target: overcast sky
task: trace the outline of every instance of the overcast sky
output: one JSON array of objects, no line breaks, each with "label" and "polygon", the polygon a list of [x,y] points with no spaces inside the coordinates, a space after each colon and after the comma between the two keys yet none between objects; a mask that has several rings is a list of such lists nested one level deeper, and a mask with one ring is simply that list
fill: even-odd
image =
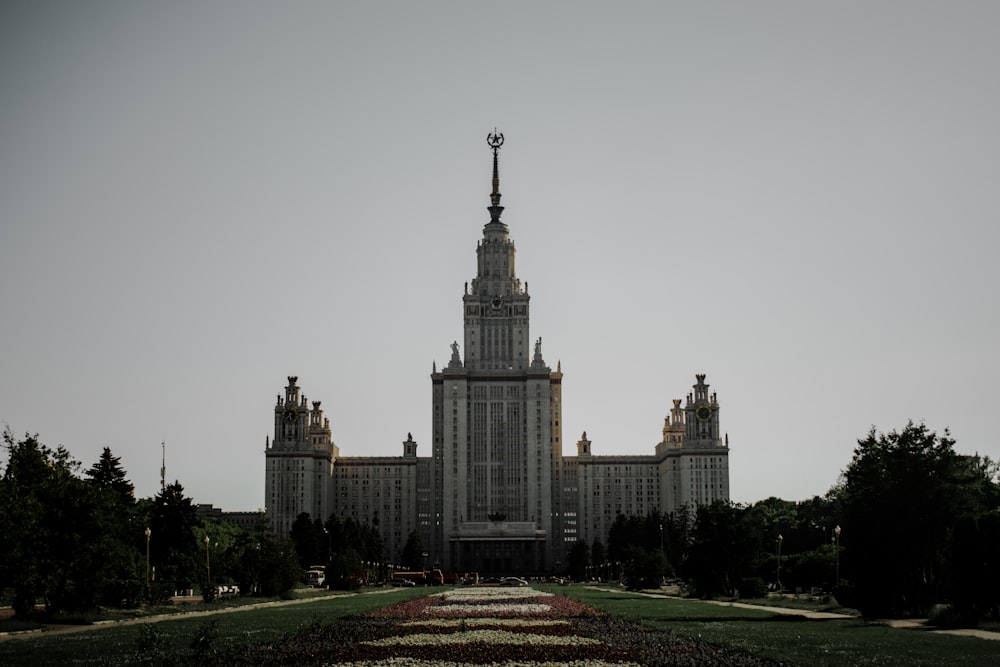
[{"label": "overcast sky", "polygon": [[996,423],[1000,370],[1000,3],[892,1],[583,3],[89,2],[3,2],[0,16],[0,424],[66,448],[88,467],[106,445],[119,457],[142,497],[158,491],[161,442],[166,441],[167,481],[179,480],[194,501],[242,511],[264,506],[264,439],[272,432],[274,402],[291,374],[325,410],[342,455],[400,455],[408,431],[430,455],[432,362],[447,363],[452,340],[462,341],[462,286],[476,275],[475,249],[488,215],[491,157],[485,136],[495,127],[506,136],[500,163],[504,217],[517,248],[517,274],[531,288],[531,338],[542,337],[545,360],[564,371],[563,437],[568,455],[584,429],[596,454],[652,454],[673,398],[684,398],[701,372],[718,395],[722,428],[729,434],[732,500],[803,499],[828,491],[869,429],[899,430],[911,419],[953,434],[959,451],[1000,457]]}]

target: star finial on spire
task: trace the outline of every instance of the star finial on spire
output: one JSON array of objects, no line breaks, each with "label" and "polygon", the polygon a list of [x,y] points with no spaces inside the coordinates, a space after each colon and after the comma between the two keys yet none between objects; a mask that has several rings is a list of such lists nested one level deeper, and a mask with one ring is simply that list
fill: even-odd
[{"label": "star finial on spire", "polygon": [[495,127],[493,133],[489,134],[487,138],[488,145],[493,149],[493,174],[492,185],[493,189],[490,197],[491,201],[491,205],[488,209],[491,215],[491,222],[498,222],[503,209],[500,205],[501,195],[499,189],[498,152],[504,141],[504,134],[498,133]]}]

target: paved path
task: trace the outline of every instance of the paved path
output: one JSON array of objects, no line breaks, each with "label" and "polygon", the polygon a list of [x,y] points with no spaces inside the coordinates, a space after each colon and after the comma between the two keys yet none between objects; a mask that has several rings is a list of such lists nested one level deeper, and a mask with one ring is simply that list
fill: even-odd
[{"label": "paved path", "polygon": [[[888,619],[884,620],[873,620],[872,624],[902,629],[920,630],[936,634],[976,637],[987,640],[1000,640],[1000,633],[977,629],[937,629],[927,624],[927,619]],[[746,609],[766,611],[771,613],[800,616],[814,620],[857,619],[858,617],[847,614],[751,604],[746,603],[711,600],[697,600],[705,603]],[[633,594],[654,598],[686,600],[677,596],[668,594],[647,592],[633,592]],[[597,590],[617,593],[626,592],[622,589],[615,589],[591,587]]]}]

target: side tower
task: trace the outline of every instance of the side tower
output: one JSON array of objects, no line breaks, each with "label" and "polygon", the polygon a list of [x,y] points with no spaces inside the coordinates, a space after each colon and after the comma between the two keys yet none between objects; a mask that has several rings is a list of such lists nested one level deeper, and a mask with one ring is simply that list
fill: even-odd
[{"label": "side tower", "polygon": [[[696,374],[696,381],[687,397],[682,416],[677,400],[672,411],[672,430],[665,429],[664,436],[668,446],[669,456],[674,462],[670,463],[669,492],[672,508],[686,507],[692,510],[697,506],[709,504],[716,500],[730,500],[729,490],[728,437],[720,433],[719,418],[720,406],[715,393],[709,393],[704,374]],[[683,425],[683,438],[679,437],[680,418]]]},{"label": "side tower", "polygon": [[477,246],[477,274],[463,296],[464,334],[464,357],[455,341],[449,363],[441,372],[432,372],[433,411],[434,519],[430,539],[435,559],[447,569],[497,574],[542,572],[551,568],[559,557],[554,538],[560,510],[559,473],[561,462],[560,424],[561,404],[561,372],[550,369],[543,360],[540,337],[532,346],[529,335],[529,294],[515,273],[515,247],[501,218],[498,155],[504,135],[495,133],[487,138],[493,153],[493,173],[488,222]]},{"label": "side tower", "polygon": [[336,446],[332,443],[329,420],[324,418],[319,401],[313,401],[311,410],[297,383],[297,376],[289,376],[284,396],[278,395],[274,411],[274,437],[266,442],[265,485],[266,515],[271,524],[271,528],[276,534],[288,535],[295,519],[300,513],[308,513],[312,519],[326,519],[331,510],[330,487],[333,463],[337,455]]}]

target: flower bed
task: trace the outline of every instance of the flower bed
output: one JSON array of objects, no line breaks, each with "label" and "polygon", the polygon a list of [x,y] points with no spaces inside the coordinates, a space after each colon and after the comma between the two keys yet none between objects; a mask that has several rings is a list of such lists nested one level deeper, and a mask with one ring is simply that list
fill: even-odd
[{"label": "flower bed", "polygon": [[515,590],[484,587],[480,589],[463,589],[401,603],[357,618],[343,619],[331,625],[313,626],[268,647],[257,647],[240,656],[228,655],[226,665],[324,665],[340,667],[431,667],[486,665],[509,667],[635,667],[642,665],[753,667],[772,664],[765,660],[721,649],[703,642],[678,637],[670,633],[612,619],[584,604],[559,596],[524,588]]},{"label": "flower bed", "polygon": [[582,616],[597,616],[602,614],[589,606],[564,597],[529,589],[482,588],[478,589],[461,589],[440,595],[416,599],[388,607],[371,613],[370,617],[383,618],[416,619],[431,616],[457,616],[465,618],[560,618]]}]

